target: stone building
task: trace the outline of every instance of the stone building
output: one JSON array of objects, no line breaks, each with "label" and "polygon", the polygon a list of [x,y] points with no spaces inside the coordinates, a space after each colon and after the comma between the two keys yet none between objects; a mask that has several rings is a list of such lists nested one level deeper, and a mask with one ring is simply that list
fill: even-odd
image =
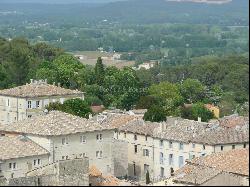
[{"label": "stone building", "polygon": [[214,124],[205,123],[191,120],[187,120],[179,118],[172,118],[170,116],[166,122],[158,123],[145,122],[141,119],[136,119],[127,123],[119,128],[118,139],[128,142],[128,164],[129,162],[128,170],[129,176],[141,181],[145,181],[145,174],[147,170],[149,171],[151,180],[154,181],[158,181],[170,177],[173,172],[182,167],[185,163],[185,161],[190,160],[196,157],[203,156],[218,152],[234,149],[245,148],[249,148],[249,132],[248,125],[243,126],[240,128],[226,129]]},{"label": "stone building", "polygon": [[116,176],[126,175],[127,167],[127,143],[123,141],[114,138],[114,127],[110,124],[106,123],[104,124],[98,123],[93,120],[89,120],[68,114],[56,111],[53,111],[39,116],[35,116],[30,119],[20,121],[7,126],[3,124],[0,128],[0,132],[6,136],[12,136],[20,134],[27,137],[45,149],[50,153],[49,158],[49,164],[59,160],[64,160],[88,157],[90,165],[94,164],[99,168],[104,175],[108,174]]},{"label": "stone building", "polygon": [[22,177],[24,177],[26,172],[30,170],[41,166],[42,165],[47,164],[49,159],[49,152],[28,138],[21,135],[19,136],[0,136],[0,177],[4,178],[8,180],[11,178]]},{"label": "stone building", "polygon": [[9,180],[9,184],[7,185],[14,186],[88,186],[89,184],[89,165],[88,158],[82,158],[80,159],[76,159],[60,161],[46,165],[44,165],[31,171],[27,172],[25,177],[15,178]]},{"label": "stone building", "polygon": [[48,84],[46,80],[41,80],[37,81],[32,79],[31,82],[32,83],[21,86],[9,89],[4,90],[0,90],[0,123],[5,124],[9,124],[13,122],[22,120],[42,113],[47,105],[52,102],[58,102],[62,103],[68,99],[79,98],[84,99],[84,93],[76,90],[65,89],[59,86],[52,85]]},{"label": "stone building", "polygon": [[169,179],[165,182],[166,185],[193,186],[193,185],[208,186],[249,186],[249,149],[237,149],[228,151],[223,152],[215,153],[204,157],[196,158],[186,163],[186,165],[175,172],[174,176]]}]

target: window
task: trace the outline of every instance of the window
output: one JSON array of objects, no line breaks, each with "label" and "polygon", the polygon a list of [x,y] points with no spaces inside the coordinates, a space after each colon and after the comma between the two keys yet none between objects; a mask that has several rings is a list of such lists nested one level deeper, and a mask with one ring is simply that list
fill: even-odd
[{"label": "window", "polygon": [[9,163],[9,169],[13,170],[16,169],[16,163]]},{"label": "window", "polygon": [[41,160],[39,159],[35,160],[34,161],[34,166],[38,166],[37,165],[39,166],[41,164]]},{"label": "window", "polygon": [[86,153],[82,153],[78,156],[82,157],[86,157]]},{"label": "window", "polygon": [[32,108],[32,105],[31,101],[28,101],[28,107],[29,109]]},{"label": "window", "polygon": [[96,137],[97,140],[100,141],[102,140],[102,134],[97,134]]},{"label": "window", "polygon": [[39,108],[40,106],[40,101],[36,101],[36,107]]},{"label": "window", "polygon": [[183,156],[179,156],[179,167],[182,167],[184,162],[184,160]]},{"label": "window", "polygon": [[173,165],[173,154],[169,154],[169,165]]},{"label": "window", "polygon": [[68,138],[64,137],[63,139],[62,137],[62,145],[68,144]]},{"label": "window", "polygon": [[126,133],[124,133],[124,138],[126,138]]},{"label": "window", "polygon": [[149,171],[149,165],[145,164],[144,165],[144,174],[148,173],[146,172]]},{"label": "window", "polygon": [[195,148],[195,144],[193,142],[192,147],[193,148]]},{"label": "window", "polygon": [[102,151],[96,151],[96,158],[102,158]]},{"label": "window", "polygon": [[173,148],[173,142],[171,140],[169,143],[169,148]]},{"label": "window", "polygon": [[86,136],[80,136],[80,143],[86,143]]},{"label": "window", "polygon": [[162,167],[160,169],[160,173],[162,179],[164,176],[164,168]]},{"label": "window", "polygon": [[246,148],[246,144],[245,145],[244,143],[243,148]]},{"label": "window", "polygon": [[204,153],[200,156],[204,156],[203,157],[207,154]]},{"label": "window", "polygon": [[143,149],[143,156],[149,156],[149,150],[147,149]]},{"label": "window", "polygon": [[111,168],[108,164],[107,166],[107,172],[110,173],[111,173]]},{"label": "window", "polygon": [[138,150],[137,149],[137,145],[134,145],[134,151],[136,154]]},{"label": "window", "polygon": [[164,160],[164,156],[162,152],[160,152],[160,164],[163,164]]},{"label": "window", "polygon": [[148,136],[146,134],[145,139],[146,142],[148,140]]},{"label": "window", "polygon": [[31,118],[32,116],[33,115],[28,115],[28,118]]},{"label": "window", "polygon": [[8,98],[7,102],[7,106],[10,106],[10,102]]},{"label": "window", "polygon": [[160,140],[160,146],[163,147],[163,140]]},{"label": "window", "polygon": [[232,145],[232,149],[235,149],[235,145]]},{"label": "window", "polygon": [[225,146],[221,146],[221,151],[223,151],[224,147]]},{"label": "window", "polygon": [[183,150],[183,143],[180,143],[179,146],[179,150]]},{"label": "window", "polygon": [[174,176],[174,170],[171,166],[170,171],[171,176]]},{"label": "window", "polygon": [[203,146],[203,150],[207,149],[206,148],[204,144]]},{"label": "window", "polygon": [[137,135],[134,135],[134,140],[137,140]]}]

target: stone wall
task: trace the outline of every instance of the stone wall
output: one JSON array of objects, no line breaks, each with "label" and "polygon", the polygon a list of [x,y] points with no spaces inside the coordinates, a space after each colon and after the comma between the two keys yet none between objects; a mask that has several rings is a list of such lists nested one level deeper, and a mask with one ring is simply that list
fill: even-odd
[{"label": "stone wall", "polygon": [[124,177],[127,173],[128,175],[128,150],[128,143],[124,141],[118,140],[114,140],[113,144],[112,153],[113,160],[114,172],[114,176],[119,177]]},{"label": "stone wall", "polygon": [[89,163],[87,159],[76,159],[74,160],[70,160],[62,162],[59,162],[59,185],[68,186],[88,186],[89,184],[89,174],[88,176],[89,168]]},{"label": "stone wall", "polygon": [[87,158],[83,159],[78,159],[62,161],[47,165],[27,173],[27,177],[18,178],[14,178],[9,180],[9,185],[12,186],[88,186],[89,184],[89,162]]},{"label": "stone wall", "polygon": [[6,178],[2,177],[0,177],[0,186],[6,186],[7,185],[7,181]]}]

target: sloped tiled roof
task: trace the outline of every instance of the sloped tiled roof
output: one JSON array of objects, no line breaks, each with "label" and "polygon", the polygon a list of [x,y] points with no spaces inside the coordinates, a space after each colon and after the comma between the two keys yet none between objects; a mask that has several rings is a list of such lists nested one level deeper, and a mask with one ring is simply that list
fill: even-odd
[{"label": "sloped tiled roof", "polygon": [[186,165],[175,172],[174,180],[173,181],[177,183],[194,184],[201,184],[207,181],[220,173],[224,172],[237,174],[242,175],[249,176],[249,149],[234,149],[236,150],[231,150],[226,152],[214,153],[210,155],[204,157],[200,157],[190,160]]},{"label": "sloped tiled roof", "polygon": [[239,129],[235,128],[228,129],[224,128],[213,129],[205,131],[204,133],[200,133],[199,135],[194,137],[192,140],[192,142],[207,144],[212,145],[225,144],[240,143],[249,142],[249,129],[247,128],[244,129],[243,127]]},{"label": "sloped tiled roof", "polygon": [[17,158],[33,156],[49,154],[49,152],[37,144],[26,137],[20,136],[9,137],[5,136],[0,136],[0,160],[5,160]]},{"label": "sloped tiled roof", "polygon": [[103,130],[112,129],[112,126],[108,125],[102,125],[96,122],[91,121],[87,119],[76,116],[62,112],[56,111],[51,111],[47,114],[41,115],[32,117],[32,118],[16,122],[7,126],[5,125],[1,125],[0,127],[0,131],[4,132],[8,132],[24,134],[31,134],[45,136],[55,136],[72,134],[84,132],[88,132],[98,130]]},{"label": "sloped tiled roof", "polygon": [[125,114],[115,114],[101,115],[97,115],[90,119],[83,118],[62,112],[58,111],[51,111],[47,114],[39,115],[34,117],[13,123],[7,126],[5,125],[0,125],[0,132],[7,132],[23,134],[31,134],[45,136],[55,136],[72,134],[85,132],[107,130],[116,129],[133,120],[138,118],[137,116]]},{"label": "sloped tiled roof", "polygon": [[146,135],[153,136],[153,134],[154,130],[160,127],[160,124],[158,123],[156,123],[145,121],[142,119],[135,119],[131,121],[121,126],[120,126],[119,130],[122,131],[133,133],[141,134]]},{"label": "sloped tiled roof", "polygon": [[249,149],[235,149],[229,151],[212,154],[204,157],[201,157],[190,160],[190,163],[196,165],[208,166],[209,167],[215,168],[222,171],[238,174],[245,175],[249,176]]},{"label": "sloped tiled roof", "polygon": [[0,90],[0,95],[17,97],[28,98],[36,97],[49,96],[69,95],[82,94],[80,91],[67,89],[53,85],[48,84],[44,82],[35,82],[37,83],[32,83],[17,87],[3,90]]}]

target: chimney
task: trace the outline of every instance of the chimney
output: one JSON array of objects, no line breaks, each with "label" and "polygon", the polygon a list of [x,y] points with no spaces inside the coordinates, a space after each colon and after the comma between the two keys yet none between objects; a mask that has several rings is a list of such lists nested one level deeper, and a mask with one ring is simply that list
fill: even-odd
[{"label": "chimney", "polygon": [[47,85],[47,79],[46,79],[44,81]]},{"label": "chimney", "polygon": [[175,120],[174,123],[174,125],[177,125],[178,124],[178,120]]},{"label": "chimney", "polygon": [[33,79],[30,79],[30,83],[33,83]]},{"label": "chimney", "polygon": [[201,117],[198,117],[198,122],[201,122]]},{"label": "chimney", "polygon": [[53,86],[55,86],[55,82],[53,82]]},{"label": "chimney", "polygon": [[62,86],[60,85],[62,84],[58,83],[58,87]]}]

